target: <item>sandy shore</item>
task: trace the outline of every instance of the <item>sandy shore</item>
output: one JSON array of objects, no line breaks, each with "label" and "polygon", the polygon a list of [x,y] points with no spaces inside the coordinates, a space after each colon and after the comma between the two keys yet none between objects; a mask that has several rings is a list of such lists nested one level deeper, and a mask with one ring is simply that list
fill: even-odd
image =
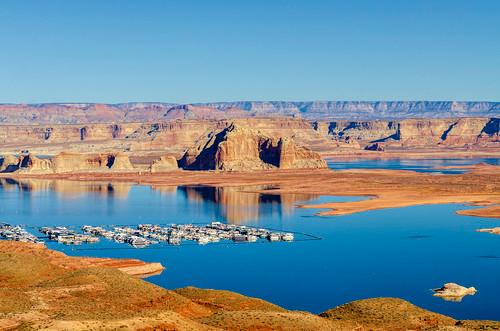
[{"label": "sandy shore", "polygon": [[[459,203],[486,207],[459,212],[464,215],[499,218],[499,207],[494,205],[500,204],[500,167],[487,165],[483,166],[479,165],[472,168],[466,174],[449,175],[421,173],[397,170],[356,170],[334,171],[328,169],[320,170],[283,170],[252,172],[177,171],[166,173],[114,173],[110,172],[71,174],[30,175],[22,173],[22,178],[61,179],[83,181],[97,181],[130,182],[147,185],[161,186],[196,185],[223,186],[270,185],[278,188],[265,192],[272,193],[298,193],[319,195],[352,196],[367,196],[364,200],[352,202],[335,202],[303,206],[305,208],[322,208],[320,215],[343,215],[371,210],[429,204]],[[3,177],[16,177],[11,175]]]}]

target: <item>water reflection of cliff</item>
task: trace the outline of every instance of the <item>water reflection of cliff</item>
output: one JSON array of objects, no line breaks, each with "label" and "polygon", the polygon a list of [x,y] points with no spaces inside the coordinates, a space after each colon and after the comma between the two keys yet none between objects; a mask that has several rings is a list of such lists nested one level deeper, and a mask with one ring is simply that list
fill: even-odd
[{"label": "water reflection of cliff", "polygon": [[[191,208],[196,208],[201,213],[212,213],[216,211],[215,217],[221,216],[230,223],[239,224],[251,223],[264,218],[280,218],[285,215],[291,214],[296,204],[317,198],[315,195],[303,194],[278,194],[262,193],[262,191],[270,190],[274,187],[258,186],[234,186],[220,187],[198,186],[151,186],[154,191],[167,195],[183,195],[189,202]],[[7,191],[17,191],[25,194],[34,195],[49,192],[53,192],[63,199],[79,198],[91,194],[99,197],[108,198],[110,202],[114,199],[129,199],[129,193],[134,183],[114,182],[97,182],[43,179],[19,178],[0,178],[0,189]]]},{"label": "water reflection of cliff", "polygon": [[64,180],[35,179],[27,178],[20,179],[6,178],[0,178],[0,187],[5,190],[17,190],[21,192],[25,192],[34,193],[52,191],[65,198],[69,198],[78,197],[89,193],[93,193],[105,197],[113,197],[123,199],[127,198],[130,190],[133,184],[117,182],[113,183],[107,182],[84,182]]},{"label": "water reflection of cliff", "polygon": [[183,186],[178,188],[190,201],[211,202],[217,205],[221,214],[229,222],[235,224],[243,224],[258,220],[262,217],[278,217],[292,213],[297,203],[314,199],[318,196],[307,194],[273,194],[261,193],[260,191],[271,189],[271,187],[262,186],[220,187],[196,186]]}]

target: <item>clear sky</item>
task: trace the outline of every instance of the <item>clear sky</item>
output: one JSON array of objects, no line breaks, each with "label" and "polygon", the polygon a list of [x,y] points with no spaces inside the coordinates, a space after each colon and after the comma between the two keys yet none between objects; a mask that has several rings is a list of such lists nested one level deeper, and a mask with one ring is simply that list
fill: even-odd
[{"label": "clear sky", "polygon": [[134,0],[0,0],[0,103],[69,102],[116,102],[139,101],[192,102],[246,100],[479,100],[500,101],[500,0],[345,0],[341,1],[299,0],[198,0]]}]

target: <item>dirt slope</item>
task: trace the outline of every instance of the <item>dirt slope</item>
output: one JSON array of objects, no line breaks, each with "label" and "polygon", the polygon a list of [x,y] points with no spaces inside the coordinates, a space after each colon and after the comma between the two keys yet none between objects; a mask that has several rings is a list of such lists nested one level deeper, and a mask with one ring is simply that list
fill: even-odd
[{"label": "dirt slope", "polygon": [[0,330],[202,330],[408,330],[479,330],[500,328],[500,322],[484,321],[457,321],[451,318],[424,310],[400,299],[382,298],[355,301],[327,311],[318,316],[306,312],[290,311],[262,300],[227,291],[195,289],[191,287],[170,291],[131,276],[111,266],[119,263],[96,267],[84,258],[64,258],[64,254],[54,252],[44,248],[32,249],[35,244],[0,242]]}]

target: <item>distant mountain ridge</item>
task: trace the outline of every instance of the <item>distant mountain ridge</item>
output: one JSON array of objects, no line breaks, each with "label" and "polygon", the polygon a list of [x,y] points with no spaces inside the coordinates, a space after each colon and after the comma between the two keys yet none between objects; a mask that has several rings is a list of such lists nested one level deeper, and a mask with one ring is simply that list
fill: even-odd
[{"label": "distant mountain ridge", "polygon": [[218,102],[183,104],[155,102],[136,102],[112,104],[92,103],[51,103],[29,104],[0,104],[0,124],[65,124],[88,123],[129,122],[145,122],[178,119],[213,119],[259,117],[273,117],[280,116],[299,117],[310,120],[363,120],[421,118],[494,117],[500,116],[500,102],[468,101],[297,101],[236,101],[234,102]]}]

